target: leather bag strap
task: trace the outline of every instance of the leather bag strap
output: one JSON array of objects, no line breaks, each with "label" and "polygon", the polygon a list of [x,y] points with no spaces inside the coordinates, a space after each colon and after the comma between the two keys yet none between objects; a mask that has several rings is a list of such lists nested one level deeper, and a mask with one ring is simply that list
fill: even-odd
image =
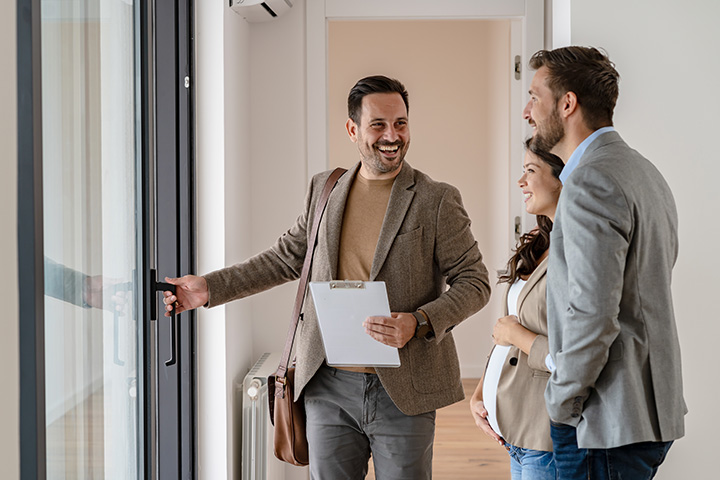
[{"label": "leather bag strap", "polygon": [[[276,374],[276,382],[284,384],[285,377],[290,363],[290,356],[306,293],[308,280],[318,233],[320,223],[331,192],[338,180],[347,170],[342,168],[336,168],[332,173],[326,182],[323,190],[316,206],[312,228],[297,292],[292,315],[285,346]],[[276,388],[275,394],[282,396],[283,388]]]}]

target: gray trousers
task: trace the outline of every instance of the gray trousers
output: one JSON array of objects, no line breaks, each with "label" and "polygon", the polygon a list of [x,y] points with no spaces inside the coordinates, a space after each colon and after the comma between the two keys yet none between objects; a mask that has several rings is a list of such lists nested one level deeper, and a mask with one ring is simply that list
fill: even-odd
[{"label": "gray trousers", "polygon": [[307,434],[309,446],[309,467],[312,480],[364,479],[368,470],[368,460],[372,454],[376,480],[413,480],[432,479],[432,458],[436,411],[410,417],[402,413],[388,396],[377,375],[344,371],[323,365],[304,389],[304,398],[307,417]]}]

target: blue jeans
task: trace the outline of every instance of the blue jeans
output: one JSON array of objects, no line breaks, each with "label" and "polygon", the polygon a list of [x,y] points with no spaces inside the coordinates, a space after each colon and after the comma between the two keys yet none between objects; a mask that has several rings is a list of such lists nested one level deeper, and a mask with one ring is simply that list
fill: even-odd
[{"label": "blue jeans", "polygon": [[522,448],[513,445],[506,442],[506,446],[511,459],[511,480],[556,480],[556,470],[552,452]]},{"label": "blue jeans", "polygon": [[559,480],[587,479],[592,480],[648,480],[653,478],[666,456],[673,442],[642,442],[609,449],[587,449],[579,448],[577,443],[576,428],[551,421],[551,435],[553,443],[555,461]]}]

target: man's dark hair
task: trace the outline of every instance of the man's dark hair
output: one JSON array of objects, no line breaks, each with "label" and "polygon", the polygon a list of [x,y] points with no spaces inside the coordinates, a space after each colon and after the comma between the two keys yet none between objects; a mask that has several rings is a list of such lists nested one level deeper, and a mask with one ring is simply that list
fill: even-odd
[{"label": "man's dark hair", "polygon": [[400,94],[405,104],[407,112],[409,108],[408,93],[403,84],[397,80],[379,75],[366,77],[358,81],[350,91],[348,98],[348,116],[359,126],[362,106],[362,99],[367,95],[377,93],[396,93]]},{"label": "man's dark hair", "polygon": [[613,114],[619,92],[618,84],[619,75],[614,65],[605,54],[593,47],[570,46],[551,50],[541,50],[534,54],[530,60],[529,64],[532,69],[537,70],[544,66],[548,69],[547,85],[553,93],[556,101],[560,99],[566,92],[572,92],[576,95],[578,103],[582,109],[583,117],[588,128],[595,130],[604,126],[612,125]]}]

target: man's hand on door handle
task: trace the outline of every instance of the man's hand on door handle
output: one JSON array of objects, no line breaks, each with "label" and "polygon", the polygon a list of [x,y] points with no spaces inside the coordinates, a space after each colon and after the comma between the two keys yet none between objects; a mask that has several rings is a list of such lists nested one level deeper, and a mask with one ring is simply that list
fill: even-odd
[{"label": "man's hand on door handle", "polygon": [[178,278],[173,278],[165,277],[165,281],[176,286],[177,293],[175,294],[169,291],[163,291],[163,301],[165,305],[165,316],[169,317],[173,309],[178,313],[197,308],[206,304],[209,299],[209,293],[206,281],[203,276],[188,275]]}]

